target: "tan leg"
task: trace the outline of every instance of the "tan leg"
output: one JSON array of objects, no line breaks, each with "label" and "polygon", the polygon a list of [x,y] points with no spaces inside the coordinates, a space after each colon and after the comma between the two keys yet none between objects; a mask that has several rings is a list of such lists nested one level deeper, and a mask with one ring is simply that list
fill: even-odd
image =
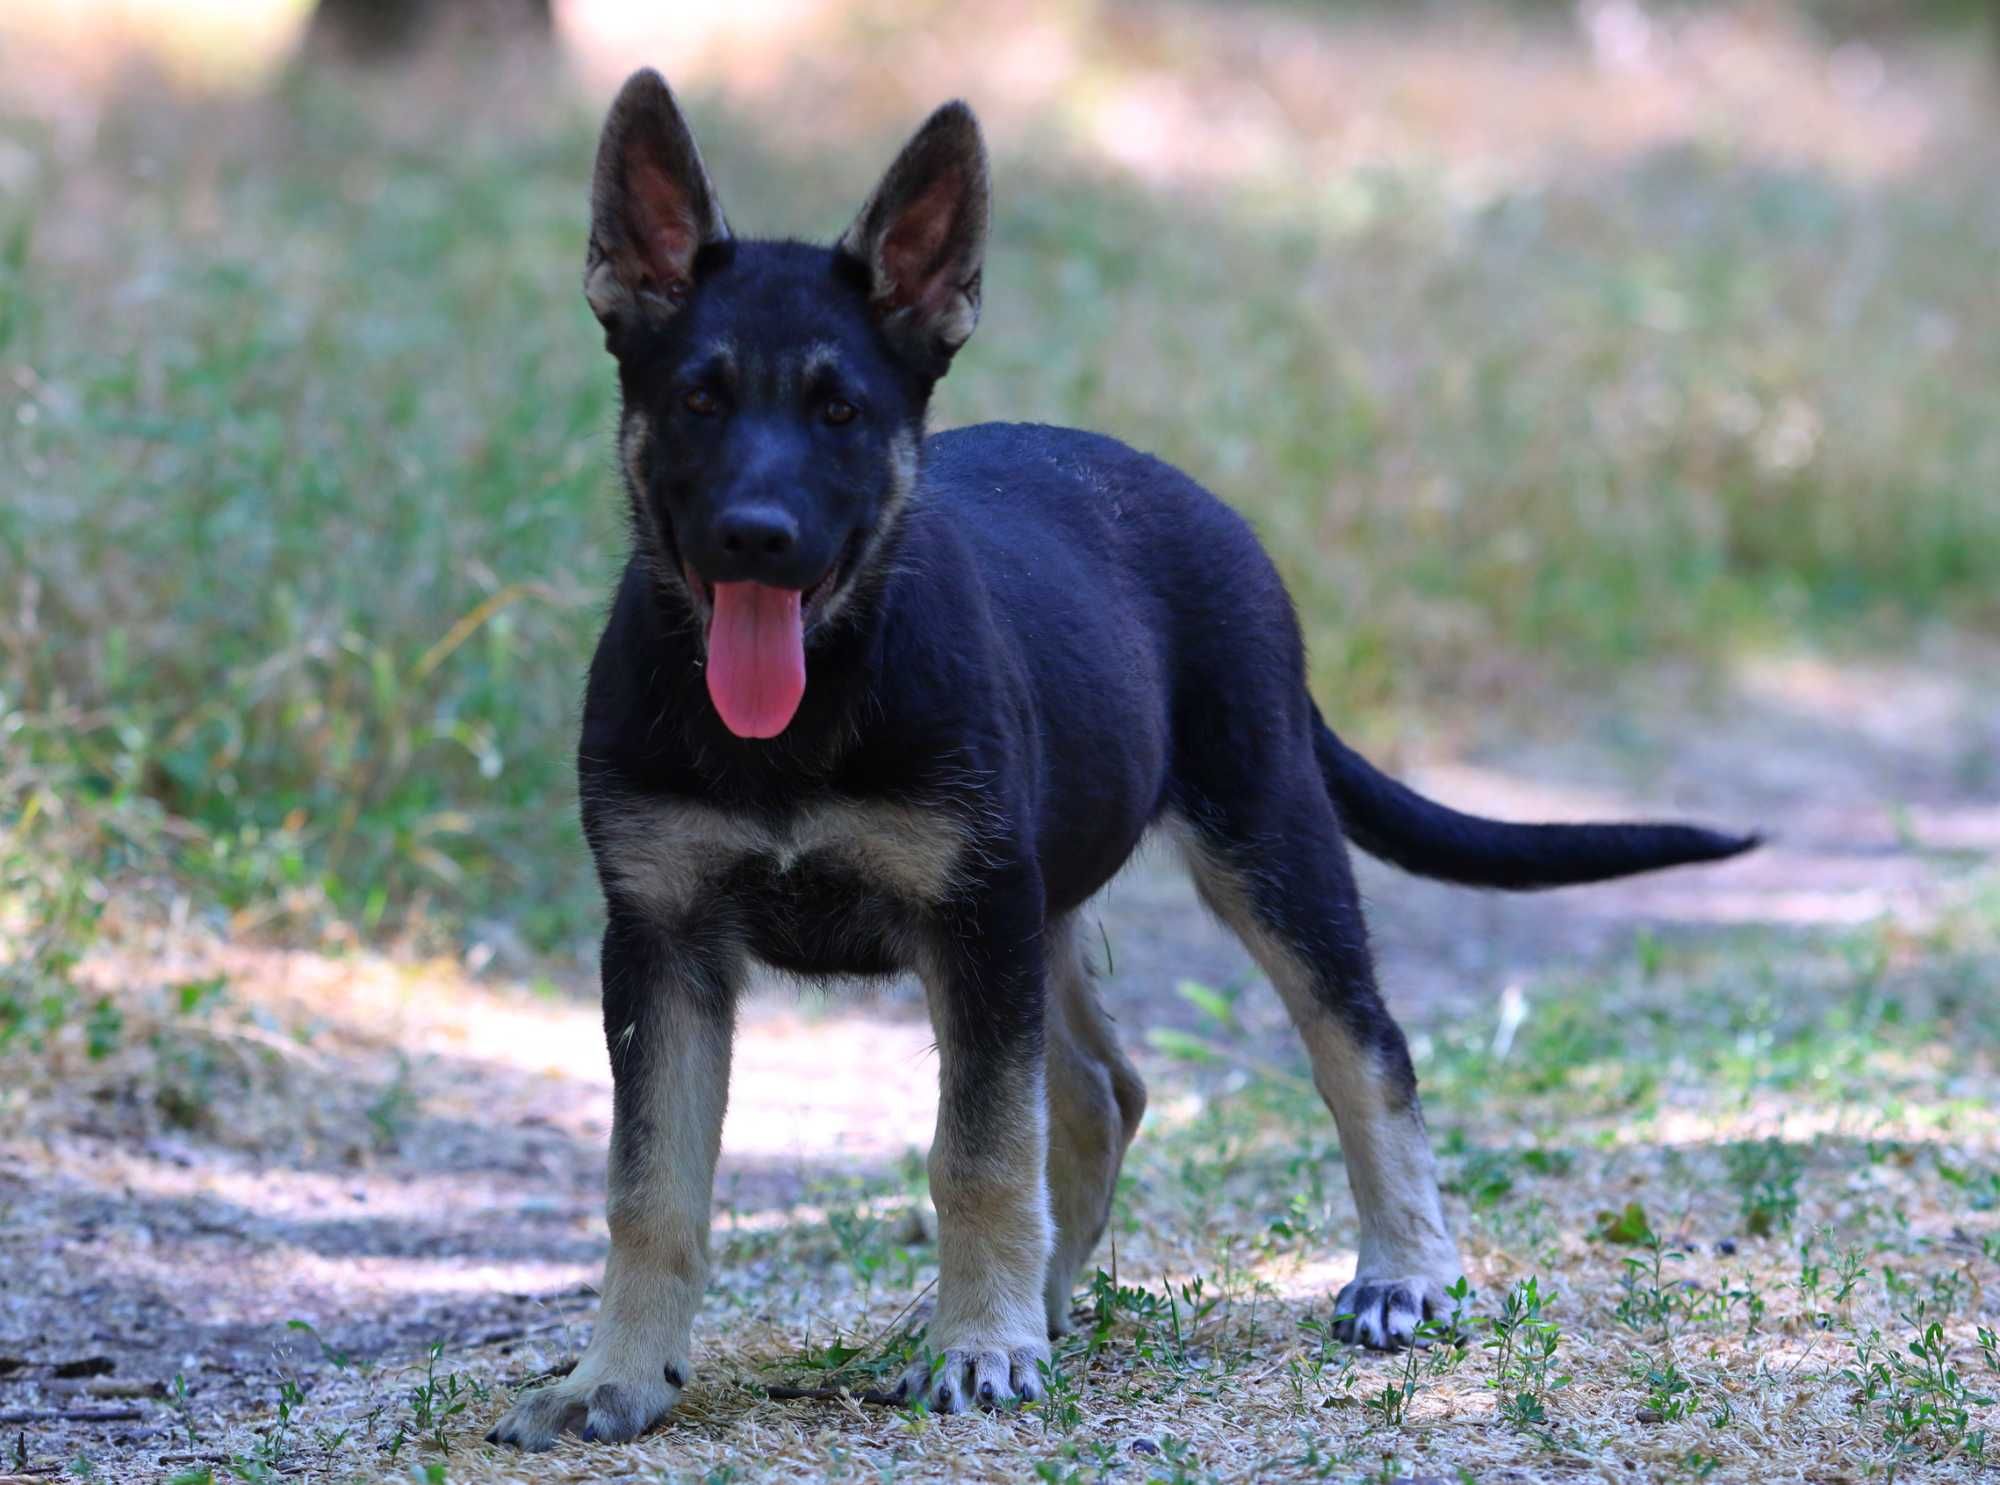
[{"label": "tan leg", "polygon": [[607,1212],[611,1241],[598,1316],[586,1352],[569,1378],[521,1397],[487,1437],[531,1450],[548,1449],[564,1431],[578,1431],[585,1440],[628,1441],[658,1422],[676,1401],[690,1374],[690,1328],[706,1284],[713,1181],[727,1096],[739,960],[705,963],[664,943],[650,925],[615,918],[605,943],[605,1008],[615,1092]]},{"label": "tan leg", "polygon": [[1057,1235],[1044,1293],[1050,1337],[1069,1332],[1072,1288],[1100,1239],[1109,1218],[1116,1181],[1125,1152],[1136,1133],[1146,1105],[1146,1092],[1139,1075],[1118,1047],[1112,1025],[1099,1004],[1075,919],[1067,918],[1051,924],[1048,937],[1049,993],[1046,1018],[1049,1121],[1048,1176]]}]

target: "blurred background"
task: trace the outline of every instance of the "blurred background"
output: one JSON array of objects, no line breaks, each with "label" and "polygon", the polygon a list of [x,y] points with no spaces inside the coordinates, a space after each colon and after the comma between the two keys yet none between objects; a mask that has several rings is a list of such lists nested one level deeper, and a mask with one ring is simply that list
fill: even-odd
[{"label": "blurred background", "polygon": [[[938,393],[936,423],[1035,418],[1104,430],[1184,466],[1255,522],[1295,593],[1328,719],[1374,756],[1457,804],[1520,817],[1672,810],[1776,831],[1776,845],[1731,867],[1516,905],[1368,874],[1391,998],[1407,1015],[1474,1277],[1490,1293],[1563,1259],[1608,1336],[1619,1263],[1586,1245],[1595,1205],[1619,1183],[1781,1266],[1799,1208],[1906,1271],[1999,1241],[2000,1080],[1991,998],[2000,945],[2000,7],[1987,0],[1010,0],[737,0],[725,5],[579,0],[0,0],[0,1352],[116,1355],[120,1377],[188,1378],[264,1467],[292,1458],[261,1359],[300,1315],[352,1351],[416,1365],[433,1336],[473,1337],[469,1377],[518,1372],[517,1338],[581,1316],[604,1246],[599,1187],[610,1092],[591,998],[598,911],[570,774],[583,674],[624,549],[610,364],[580,291],[589,164],[606,101],[634,66],[659,66],[683,97],[737,231],[831,239],[929,108],[954,95],[976,106],[995,152],[996,207],[982,326]],[[1157,1088],[1146,1167],[1119,1226],[1125,1274],[1252,1273],[1306,1318],[1338,1281],[1349,1211],[1336,1181],[1274,1213],[1331,1137],[1276,1008],[1176,884],[1141,870],[1104,907],[1112,997]],[[929,1032],[912,1000],[850,1010],[764,1001],[746,1022],[721,1186],[737,1258],[728,1342],[756,1364],[844,1323],[880,1334],[925,1260],[917,1150],[929,1131]],[[1789,1379],[1755,1432],[1679,1435],[1656,1456],[1907,1460],[1832,1371],[1769,1351],[1753,1319],[1733,1375]],[[1632,1356],[1584,1355],[1604,1430],[1630,1430]],[[23,1457],[109,1456],[101,1432],[60,1422]],[[1480,1402],[1464,1458],[1522,1466]],[[1890,1283],[1843,1323],[1893,1326],[1908,1297]],[[738,1460],[742,1439],[714,1424],[703,1459]]]}]

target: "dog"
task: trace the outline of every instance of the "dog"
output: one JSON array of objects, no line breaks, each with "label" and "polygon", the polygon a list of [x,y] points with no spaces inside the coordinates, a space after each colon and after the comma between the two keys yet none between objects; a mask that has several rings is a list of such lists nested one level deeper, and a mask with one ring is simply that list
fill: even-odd
[{"label": "dog", "polygon": [[1286,1003],[1336,1126],[1360,1222],[1357,1273],[1334,1300],[1338,1336],[1372,1349],[1411,1345],[1459,1275],[1404,1037],[1379,998],[1345,841],[1414,873],[1487,888],[1545,888],[1737,855],[1757,840],[1678,824],[1518,825],[1455,813],[1383,775],[1333,735],[1307,691],[1302,640],[1282,582],[1246,522],[1184,473],[1105,436],[1048,426],[988,425],[926,435],[927,400],[978,321],[989,208],[988,158],[972,111],[947,103],[914,134],[835,246],[736,238],[669,86],[650,69],[629,79],[610,110],[595,162],[584,286],[620,378],[617,454],[630,505],[632,551],[590,670],[578,760],[583,819],[607,906],[600,973],[615,1102],[608,1181],[609,1252],[599,1316],[584,1356],[566,1379],[519,1398],[488,1438],[540,1450],[571,1429],[593,1440],[630,1441],[670,1411],[690,1376],[690,1329],[707,1277],[711,1193],[727,1091],[735,1004],[753,963],[807,979],[916,973],[935,1027],[941,1088],[928,1176],[938,1219],[939,1279],[924,1349],[894,1391],[946,1413],[1040,1398],[1051,1338],[1068,1328],[1072,1286],[1098,1242],[1147,1094],[1095,998],[1079,914],[1151,833],[1179,848],[1201,899],[1242,941]]}]

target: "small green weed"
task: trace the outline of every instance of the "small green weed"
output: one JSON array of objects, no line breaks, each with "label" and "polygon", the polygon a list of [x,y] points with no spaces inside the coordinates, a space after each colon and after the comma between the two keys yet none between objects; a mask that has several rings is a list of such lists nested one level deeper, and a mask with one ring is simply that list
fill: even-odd
[{"label": "small green weed", "polygon": [[439,1368],[446,1344],[438,1339],[427,1348],[422,1379],[411,1388],[406,1398],[407,1416],[399,1419],[384,1449],[393,1461],[412,1439],[441,1454],[450,1455],[448,1429],[451,1421],[473,1403],[486,1403],[491,1393],[483,1381],[454,1372],[440,1375]]},{"label": "small green weed", "polygon": [[1489,1336],[1483,1345],[1492,1357],[1492,1387],[1501,1394],[1500,1414],[1522,1428],[1541,1427],[1547,1422],[1546,1404],[1551,1395],[1569,1385],[1572,1376],[1555,1369],[1561,1340],[1561,1329],[1546,1313],[1553,1305],[1540,1289],[1538,1276],[1531,1276],[1513,1286],[1503,1298],[1499,1311],[1488,1319]]},{"label": "small green weed", "polygon": [[[1854,1362],[1840,1373],[1855,1388],[1854,1405],[1858,1411],[1874,1411],[1886,1443],[1897,1457],[1919,1455],[1936,1461],[1961,1454],[1978,1461],[1985,1459],[1987,1430],[1974,1427],[1974,1411],[1992,1405],[1994,1396],[1972,1390],[1954,1363],[1940,1322],[1919,1323],[1906,1318],[1915,1334],[1901,1349],[1884,1345],[1879,1329],[1854,1342]],[[1988,1333],[1981,1335],[1982,1351],[1987,1352]]]},{"label": "small green weed", "polygon": [[1798,1182],[1804,1169],[1804,1151],[1772,1137],[1763,1141],[1734,1143],[1725,1152],[1729,1181],[1740,1197],[1745,1231],[1754,1236],[1765,1237],[1789,1230],[1799,1210]]},{"label": "small green weed", "polygon": [[380,1090],[364,1111],[377,1150],[386,1153],[396,1148],[420,1103],[411,1080],[411,1069],[407,1058],[398,1055],[395,1075]]},{"label": "small green weed", "polygon": [[189,1450],[197,1447],[201,1440],[201,1434],[193,1415],[190,1397],[185,1375],[178,1372],[174,1376],[168,1395],[168,1404],[178,1420],[183,1431]]},{"label": "small green weed", "polygon": [[1125,1464],[1116,1446],[1101,1440],[1085,1444],[1065,1443],[1053,1457],[1035,1461],[1033,1478],[1048,1485],[1101,1485],[1117,1477]]},{"label": "small green weed", "polygon": [[1037,1369],[1043,1385],[1044,1399],[1033,1407],[1041,1417],[1045,1433],[1067,1435],[1082,1426],[1084,1417],[1080,1385],[1070,1372],[1052,1359],[1037,1362]]}]

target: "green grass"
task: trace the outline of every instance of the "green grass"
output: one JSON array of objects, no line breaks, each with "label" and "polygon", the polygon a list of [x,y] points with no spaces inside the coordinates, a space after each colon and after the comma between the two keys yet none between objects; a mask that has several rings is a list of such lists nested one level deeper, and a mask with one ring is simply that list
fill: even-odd
[{"label": "green grass", "polygon": [[[0,208],[0,718],[32,742],[0,805],[18,851],[43,854],[106,800],[145,809],[158,860],[230,909],[416,931],[498,916],[537,947],[576,942],[594,911],[573,816],[569,757],[581,676],[623,541],[608,448],[613,379],[576,285],[593,118],[582,108],[362,93],[296,80],[260,103],[114,95],[97,142],[80,152],[22,116],[0,129],[42,162],[35,184]],[[1003,156],[985,325],[940,395],[940,418],[1034,417],[1104,428],[1183,464],[1256,519],[1300,600],[1321,699],[1365,733],[1415,709],[1484,703],[1525,676],[1571,687],[1665,658],[1709,666],[1742,647],[1823,639],[1889,641],[1926,617],[1992,627],[2000,584],[2000,307],[2000,211],[1974,171],[1865,185],[1740,157],[1718,144],[1476,190],[1422,162],[1231,192],[1150,191],[1087,168]],[[773,153],[752,118],[707,107],[697,113],[734,219],[748,229],[836,231],[892,141],[831,131],[820,154]],[[118,859],[62,846],[89,873]],[[23,826],[28,800],[61,801]]]}]

